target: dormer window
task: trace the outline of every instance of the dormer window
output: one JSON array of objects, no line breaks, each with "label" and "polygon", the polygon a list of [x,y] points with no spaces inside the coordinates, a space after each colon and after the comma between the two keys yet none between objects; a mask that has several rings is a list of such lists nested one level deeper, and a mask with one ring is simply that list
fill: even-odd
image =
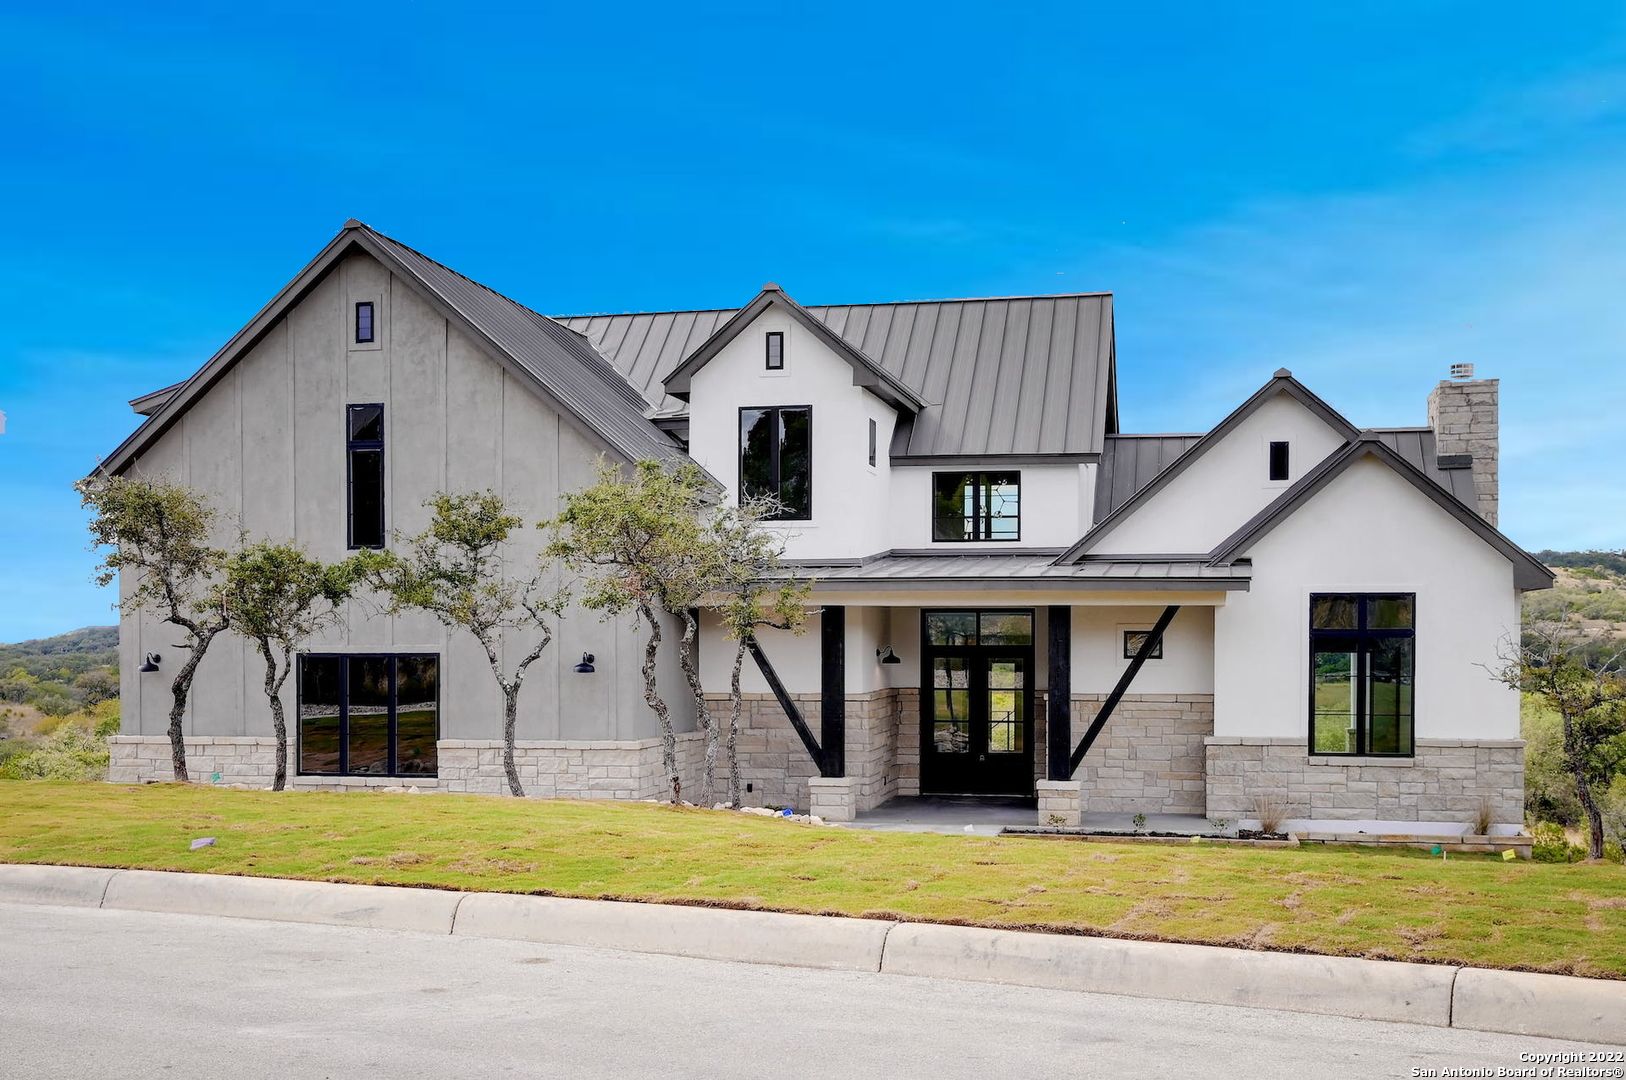
[{"label": "dormer window", "polygon": [[375,341],[374,318],[374,302],[356,302],[355,309],[355,343],[370,343]]},{"label": "dormer window", "polygon": [[1015,541],[1020,538],[1020,473],[933,473],[933,540],[938,542]]},{"label": "dormer window", "polygon": [[1286,441],[1272,441],[1269,445],[1269,453],[1268,468],[1270,481],[1285,481],[1289,479],[1289,452],[1290,444]]},{"label": "dormer window", "polygon": [[784,371],[784,332],[768,332],[766,336],[765,355],[765,362],[766,370],[773,371]]}]

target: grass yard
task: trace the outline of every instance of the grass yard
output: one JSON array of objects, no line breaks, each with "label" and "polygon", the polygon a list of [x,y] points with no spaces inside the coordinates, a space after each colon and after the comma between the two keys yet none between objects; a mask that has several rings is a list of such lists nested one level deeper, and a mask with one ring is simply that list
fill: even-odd
[{"label": "grass yard", "polygon": [[[140,786],[0,781],[0,861],[178,870],[814,912],[1548,971],[1626,979],[1626,871],[1617,865],[1508,863],[1494,856],[1434,856],[1354,848],[1252,849],[1215,845],[1159,846],[868,832],[798,825],[743,815],[645,804],[529,801],[477,796],[251,792],[171,785]],[[191,838],[216,836],[216,846],[188,852]]]}]

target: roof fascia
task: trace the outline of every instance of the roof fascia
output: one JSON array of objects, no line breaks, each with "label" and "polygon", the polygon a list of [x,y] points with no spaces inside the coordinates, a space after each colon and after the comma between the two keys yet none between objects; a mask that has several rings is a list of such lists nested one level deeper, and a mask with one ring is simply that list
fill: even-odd
[{"label": "roof fascia", "polygon": [[1286,393],[1335,430],[1347,441],[1359,440],[1360,430],[1291,375],[1287,369],[1280,369],[1264,386],[1166,467],[1122,505],[1089,529],[1082,538],[1056,561],[1063,564],[1076,562],[1101,539],[1149,501],[1265,404],[1279,394]]},{"label": "roof fascia", "polygon": [[854,385],[865,388],[896,408],[913,414],[927,407],[926,402],[776,286],[765,289],[720,327],[662,381],[667,393],[682,400],[689,400],[691,378],[771,305],[778,303],[798,322],[852,367]]},{"label": "roof fascia", "polygon": [[1392,450],[1374,432],[1367,432],[1330,456],[1220,544],[1207,556],[1210,565],[1227,566],[1239,560],[1250,548],[1356,462],[1369,455],[1384,463],[1513,563],[1515,586],[1521,590],[1537,590],[1551,587],[1555,579],[1553,572],[1495,528],[1476,512]]}]

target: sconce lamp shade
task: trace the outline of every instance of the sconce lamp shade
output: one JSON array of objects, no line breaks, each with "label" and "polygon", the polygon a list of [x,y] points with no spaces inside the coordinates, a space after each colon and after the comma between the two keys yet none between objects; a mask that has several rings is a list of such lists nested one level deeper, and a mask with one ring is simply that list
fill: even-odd
[{"label": "sconce lamp shade", "polygon": [[161,658],[160,654],[156,653],[149,653],[145,655],[143,664],[138,669],[139,672],[144,673],[156,672],[160,670],[159,665]]},{"label": "sconce lamp shade", "polygon": [[893,650],[889,645],[877,650],[877,655],[881,664],[886,665],[894,665],[901,664],[902,660]]},{"label": "sconce lamp shade", "polygon": [[581,662],[574,666],[573,671],[576,673],[594,673],[596,669],[594,668],[595,655],[583,652]]}]

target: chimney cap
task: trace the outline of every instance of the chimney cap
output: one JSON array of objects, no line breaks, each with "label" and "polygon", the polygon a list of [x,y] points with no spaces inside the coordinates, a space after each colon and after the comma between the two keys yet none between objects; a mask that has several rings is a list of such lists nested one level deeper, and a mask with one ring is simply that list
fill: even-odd
[{"label": "chimney cap", "polygon": [[1464,363],[1453,363],[1450,367],[1450,377],[1455,380],[1466,380],[1474,378],[1474,364],[1469,361]]}]

